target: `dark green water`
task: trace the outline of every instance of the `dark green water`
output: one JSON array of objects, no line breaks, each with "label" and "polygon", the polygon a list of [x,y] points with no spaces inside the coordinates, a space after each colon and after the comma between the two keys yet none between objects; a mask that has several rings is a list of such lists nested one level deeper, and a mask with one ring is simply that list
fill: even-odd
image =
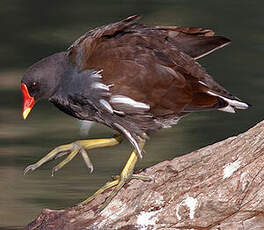
[{"label": "dark green water", "polygon": [[[137,168],[147,167],[163,160],[170,159],[207,145],[237,134],[246,130],[263,119],[264,110],[263,105],[264,72],[263,67],[264,35],[264,18],[263,14],[264,2],[255,0],[247,1],[208,1],[173,0],[147,1],[112,1],[108,0],[86,1],[43,1],[1,0],[0,5],[0,26],[1,30],[0,43],[0,179],[0,229],[10,229],[23,226],[37,216],[43,208],[59,209],[71,206],[86,198],[111,176],[119,173],[127,158],[131,149],[127,141],[114,148],[93,150],[90,154],[95,167],[94,173],[90,174],[79,156],[52,178],[50,169],[57,163],[53,161],[31,174],[23,177],[23,169],[29,164],[33,163],[43,156],[50,150],[58,145],[74,141],[80,138],[78,122],[59,111],[47,102],[41,102],[35,106],[28,120],[23,121],[21,116],[22,98],[20,90],[20,76],[27,67],[41,58],[66,48],[77,38],[91,28],[104,24],[110,23],[133,14],[142,14],[144,23],[153,24],[199,26],[213,29],[219,34],[232,38],[232,44],[204,58],[200,62],[215,79],[236,95],[254,105],[250,110],[240,112],[236,114],[229,114],[222,112],[209,112],[192,114],[181,120],[179,124],[170,129],[160,131],[148,142],[143,160],[138,163]],[[111,136],[111,130],[96,124],[91,131],[88,138]]]}]

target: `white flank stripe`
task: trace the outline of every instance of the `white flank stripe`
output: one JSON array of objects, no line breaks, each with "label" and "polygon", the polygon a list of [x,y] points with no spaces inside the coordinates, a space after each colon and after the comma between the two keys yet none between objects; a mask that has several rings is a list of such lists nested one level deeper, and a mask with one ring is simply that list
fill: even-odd
[{"label": "white flank stripe", "polygon": [[142,158],[142,154],[138,144],[136,141],[132,136],[128,130],[127,130],[122,126],[117,123],[114,123],[115,126],[122,131],[122,132],[129,140],[132,144],[136,150],[140,158]]},{"label": "white flank stripe", "polygon": [[207,91],[208,94],[219,97],[227,102],[232,106],[233,106],[238,109],[247,109],[248,107],[248,105],[246,103],[236,100],[229,99],[223,96],[222,96],[210,91]]},{"label": "white flank stripe", "polygon": [[100,74],[96,73],[95,73],[91,75],[91,77],[96,78],[97,78],[101,79],[102,77]]},{"label": "white flank stripe", "polygon": [[113,110],[114,112],[115,113],[119,115],[124,115],[126,114],[122,111],[117,110]]},{"label": "white flank stripe", "polygon": [[120,95],[115,95],[111,97],[110,102],[113,103],[117,103],[129,105],[133,107],[138,108],[149,110],[150,108],[151,107],[147,104],[140,102],[134,100],[128,97]]},{"label": "white flank stripe", "polygon": [[102,69],[98,71],[94,71],[91,76],[91,77],[96,78],[100,78],[101,80],[102,76],[100,74],[104,71]]},{"label": "white flank stripe", "polygon": [[92,87],[95,88],[102,89],[108,91],[109,91],[109,87],[105,85],[104,84],[99,82],[96,82],[92,84]]},{"label": "white flank stripe", "polygon": [[198,81],[199,83],[207,87],[208,85],[205,83],[201,81]]},{"label": "white flank stripe", "polygon": [[99,74],[103,72],[103,69],[100,70],[95,73]]},{"label": "white flank stripe", "polygon": [[112,114],[113,114],[113,109],[109,103],[105,100],[104,99],[100,99],[99,102],[103,105],[106,110]]}]

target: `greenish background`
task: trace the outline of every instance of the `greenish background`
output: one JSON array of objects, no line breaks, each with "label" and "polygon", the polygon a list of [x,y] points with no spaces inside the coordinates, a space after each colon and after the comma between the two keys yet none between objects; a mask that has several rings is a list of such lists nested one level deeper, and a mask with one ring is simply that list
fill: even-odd
[{"label": "greenish background", "polygon": [[[52,178],[50,169],[58,162],[51,162],[28,176],[23,176],[23,170],[27,165],[35,162],[53,148],[61,144],[67,143],[81,138],[77,121],[59,111],[50,103],[43,101],[37,104],[27,120],[23,121],[21,116],[22,98],[20,90],[20,80],[23,72],[30,65],[44,57],[67,48],[74,40],[91,28],[116,21],[134,14],[140,14],[144,16],[141,22],[149,24],[176,25],[195,26],[214,29],[218,34],[228,37],[233,40],[230,45],[204,58],[199,61],[215,79],[234,94],[239,97],[254,105],[248,110],[234,114],[230,114],[218,111],[192,114],[181,120],[178,125],[170,129],[163,130],[156,134],[147,144],[143,160],[138,163],[137,168],[144,168],[164,160],[178,156],[245,131],[263,119],[264,110],[263,103],[264,70],[263,66],[264,36],[264,1],[250,0],[231,1],[227,0],[217,1],[206,0],[200,1],[195,0],[123,1],[100,0],[94,1],[71,1],[1,0],[0,5],[0,162],[0,229],[15,229],[24,226],[38,215],[43,208],[60,209],[71,206],[86,198],[108,179],[113,175],[119,174],[129,154],[131,148],[126,141],[119,146],[107,149],[100,149],[89,151],[96,170],[93,174],[89,173],[82,159],[79,156]],[[91,129],[89,138],[111,136],[112,131],[98,124]]]}]

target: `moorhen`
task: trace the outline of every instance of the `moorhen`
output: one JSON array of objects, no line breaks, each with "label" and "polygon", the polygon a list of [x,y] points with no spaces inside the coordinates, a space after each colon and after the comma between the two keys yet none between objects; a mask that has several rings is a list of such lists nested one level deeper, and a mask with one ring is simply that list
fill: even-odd
[{"label": "moorhen", "polygon": [[150,178],[133,174],[134,167],[138,158],[142,158],[143,147],[149,134],[162,128],[167,128],[178,122],[180,118],[191,112],[217,110],[234,113],[236,109],[247,109],[249,105],[234,96],[212,79],[196,60],[230,43],[230,39],[220,36],[215,36],[213,30],[190,27],[166,26],[149,26],[137,23],[139,16],[131,16],[121,21],[91,30],[77,40],[65,51],[46,57],[30,67],[25,73],[21,82],[21,86],[24,98],[23,116],[25,120],[35,102],[41,99],[47,99],[62,111],[78,119],[97,122],[110,127],[120,133],[112,138],[89,140],[80,140],[73,143],[57,147],[36,163],[27,167],[25,173],[36,168],[49,161],[65,155],[68,155],[63,161],[53,168],[52,173],[56,172],[80,153],[88,167],[93,171],[93,166],[87,153],[87,149],[110,146],[120,143],[122,139],[121,135],[125,136],[134,148],[120,176],[109,182],[84,202],[90,201],[98,194],[109,188],[116,186],[102,206],[101,210],[109,203],[127,181],[133,178],[146,180]]}]

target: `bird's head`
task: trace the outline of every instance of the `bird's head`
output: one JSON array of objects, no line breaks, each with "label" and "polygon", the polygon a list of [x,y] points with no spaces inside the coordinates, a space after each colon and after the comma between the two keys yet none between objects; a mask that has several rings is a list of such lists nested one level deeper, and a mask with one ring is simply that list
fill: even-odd
[{"label": "bird's head", "polygon": [[36,102],[40,99],[48,98],[53,95],[56,89],[61,78],[65,71],[66,61],[67,57],[65,52],[60,52],[45,58],[36,63],[28,68],[23,77],[21,81],[21,87],[24,99],[23,112],[23,117],[25,120]]}]

